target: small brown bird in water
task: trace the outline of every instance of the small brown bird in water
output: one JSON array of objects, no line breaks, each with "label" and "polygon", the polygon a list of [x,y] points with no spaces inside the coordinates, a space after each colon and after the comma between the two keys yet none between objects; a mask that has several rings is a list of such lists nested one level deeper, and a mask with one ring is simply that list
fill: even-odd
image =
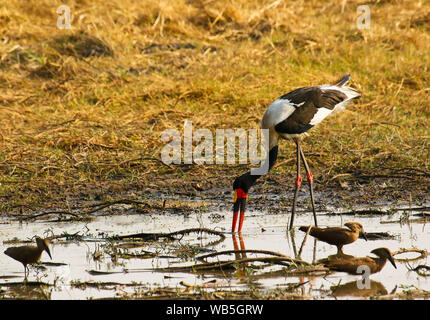
[{"label": "small brown bird in water", "polygon": [[371,274],[376,273],[382,270],[385,265],[388,259],[392,265],[397,268],[392,255],[388,248],[378,248],[371,251],[371,253],[375,254],[378,258],[372,257],[348,258],[342,258],[342,257],[330,260],[326,259],[320,261],[327,267],[332,270],[346,272],[352,274],[363,274],[363,270],[357,270],[361,266],[368,266]]},{"label": "small brown bird in water", "polygon": [[49,247],[50,242],[49,239],[42,239],[36,236],[36,242],[37,246],[29,246],[11,247],[5,250],[4,253],[14,259],[20,262],[24,265],[25,271],[25,280],[27,277],[27,265],[35,263],[39,261],[44,250],[47,252],[51,259],[52,259]]},{"label": "small brown bird in water", "polygon": [[[360,234],[367,240],[364,231],[363,227],[360,223],[354,222],[348,222],[344,225],[349,229],[338,227],[326,227],[328,228],[311,227],[309,234],[314,237],[321,241],[325,242],[329,244],[337,246],[338,254],[342,254],[342,247],[347,244],[349,244],[357,240]],[[303,226],[299,228],[300,231],[307,232],[309,227],[307,226]]]}]

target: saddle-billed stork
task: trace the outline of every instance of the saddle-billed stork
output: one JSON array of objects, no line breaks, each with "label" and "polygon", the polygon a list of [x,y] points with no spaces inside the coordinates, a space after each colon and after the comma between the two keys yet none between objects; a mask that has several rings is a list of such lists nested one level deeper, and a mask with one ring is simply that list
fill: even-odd
[{"label": "saddle-billed stork", "polygon": [[[310,189],[310,193],[315,225],[317,227],[317,220],[316,216],[313,192],[313,178],[302,149],[300,145],[303,136],[307,135],[307,131],[319,123],[330,114],[343,110],[348,103],[353,99],[361,97],[360,93],[354,89],[345,85],[350,79],[350,74],[344,76],[331,85],[327,84],[316,86],[298,88],[282,96],[276,100],[269,106],[264,115],[261,122],[261,129],[269,129],[269,153],[266,161],[269,161],[269,171],[276,162],[278,151],[278,143],[279,139],[293,139],[296,145],[297,167],[297,175],[290,222],[289,229],[291,230],[293,225],[298,193],[302,180],[300,173],[300,157],[302,160],[305,168]],[[239,211],[240,211],[240,217],[238,231],[241,232],[244,219],[246,200],[248,197],[248,192],[251,187],[261,175],[252,174],[250,171],[236,178],[233,184],[234,194],[234,198],[232,232],[234,232]]]}]

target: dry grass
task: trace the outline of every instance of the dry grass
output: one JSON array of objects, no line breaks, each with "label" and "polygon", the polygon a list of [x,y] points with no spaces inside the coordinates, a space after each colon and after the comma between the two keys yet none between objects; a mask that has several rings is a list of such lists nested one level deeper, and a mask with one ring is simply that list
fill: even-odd
[{"label": "dry grass", "polygon": [[[429,3],[421,1],[261,1],[229,0],[217,1],[192,0],[166,1],[65,1],[72,13],[72,30],[61,30],[56,27],[58,1],[30,1],[10,0],[0,11],[0,194],[2,211],[21,205],[42,205],[50,201],[65,201],[71,196],[92,199],[131,190],[160,189],[166,192],[170,180],[199,182],[204,188],[233,180],[233,175],[245,169],[241,166],[210,166],[166,166],[158,161],[163,143],[159,134],[168,127],[182,130],[184,119],[192,121],[195,128],[257,128],[263,112],[274,99],[296,87],[329,82],[349,71],[352,75],[352,85],[363,92],[363,98],[347,111],[328,120],[313,130],[304,147],[319,181],[327,181],[339,174],[369,174],[382,167],[387,175],[400,169],[414,168],[429,173],[429,94],[430,36]],[[359,4],[370,4],[371,30],[357,30],[355,23]],[[294,156],[291,148],[282,147],[280,162]],[[277,167],[272,175],[292,171],[291,164]]]}]

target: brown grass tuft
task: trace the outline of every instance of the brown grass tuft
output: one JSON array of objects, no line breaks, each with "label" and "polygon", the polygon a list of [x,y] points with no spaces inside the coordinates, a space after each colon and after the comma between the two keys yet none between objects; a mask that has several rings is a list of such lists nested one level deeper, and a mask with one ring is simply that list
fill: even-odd
[{"label": "brown grass tuft", "polygon": [[51,46],[62,55],[66,55],[84,58],[91,57],[110,56],[114,55],[112,50],[104,41],[93,36],[88,36],[85,32],[81,31],[80,32],[73,34],[62,35],[55,38],[51,41]]}]

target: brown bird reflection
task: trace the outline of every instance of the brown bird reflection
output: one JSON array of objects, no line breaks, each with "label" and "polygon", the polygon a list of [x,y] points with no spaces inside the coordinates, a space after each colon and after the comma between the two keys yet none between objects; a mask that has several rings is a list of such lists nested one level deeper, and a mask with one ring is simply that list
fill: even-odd
[{"label": "brown bird reflection", "polygon": [[392,255],[388,248],[378,248],[370,251],[378,257],[358,257],[358,258],[348,255],[334,256],[318,261],[323,264],[330,269],[335,271],[339,271],[346,272],[350,274],[359,275],[363,275],[363,270],[359,270],[359,267],[363,266],[367,266],[372,274],[376,273],[382,270],[388,260],[395,268],[397,268]]},{"label": "brown bird reflection", "polygon": [[[367,241],[364,231],[363,227],[360,223],[356,222],[348,222],[344,225],[348,228],[334,227],[320,228],[311,226],[309,234],[319,240],[335,246],[337,247],[338,253],[340,255],[342,255],[342,247],[347,244],[349,244],[357,240],[361,233]],[[309,227],[307,226],[303,226],[299,228],[300,231],[307,232]]]},{"label": "brown bird reflection", "polygon": [[24,265],[25,273],[25,279],[27,279],[27,265],[35,263],[39,261],[44,250],[47,252],[51,259],[52,259],[49,247],[50,242],[49,239],[42,239],[36,236],[36,242],[37,246],[32,246],[28,245],[24,246],[7,248],[4,253],[14,259],[20,262]]},{"label": "brown bird reflection", "polygon": [[349,282],[345,284],[334,286],[330,288],[334,297],[343,297],[347,296],[352,297],[361,297],[377,295],[384,295],[388,294],[388,293],[384,285],[378,282],[371,280],[369,282],[369,287],[365,288],[359,289],[356,281]]},{"label": "brown bird reflection", "polygon": [[31,283],[27,282],[21,283],[15,283],[9,284],[9,286],[5,285],[5,289],[3,294],[3,298],[10,299],[17,299],[18,296],[20,300],[47,300],[51,299],[52,292],[54,287],[47,287],[45,284],[36,282]]}]

